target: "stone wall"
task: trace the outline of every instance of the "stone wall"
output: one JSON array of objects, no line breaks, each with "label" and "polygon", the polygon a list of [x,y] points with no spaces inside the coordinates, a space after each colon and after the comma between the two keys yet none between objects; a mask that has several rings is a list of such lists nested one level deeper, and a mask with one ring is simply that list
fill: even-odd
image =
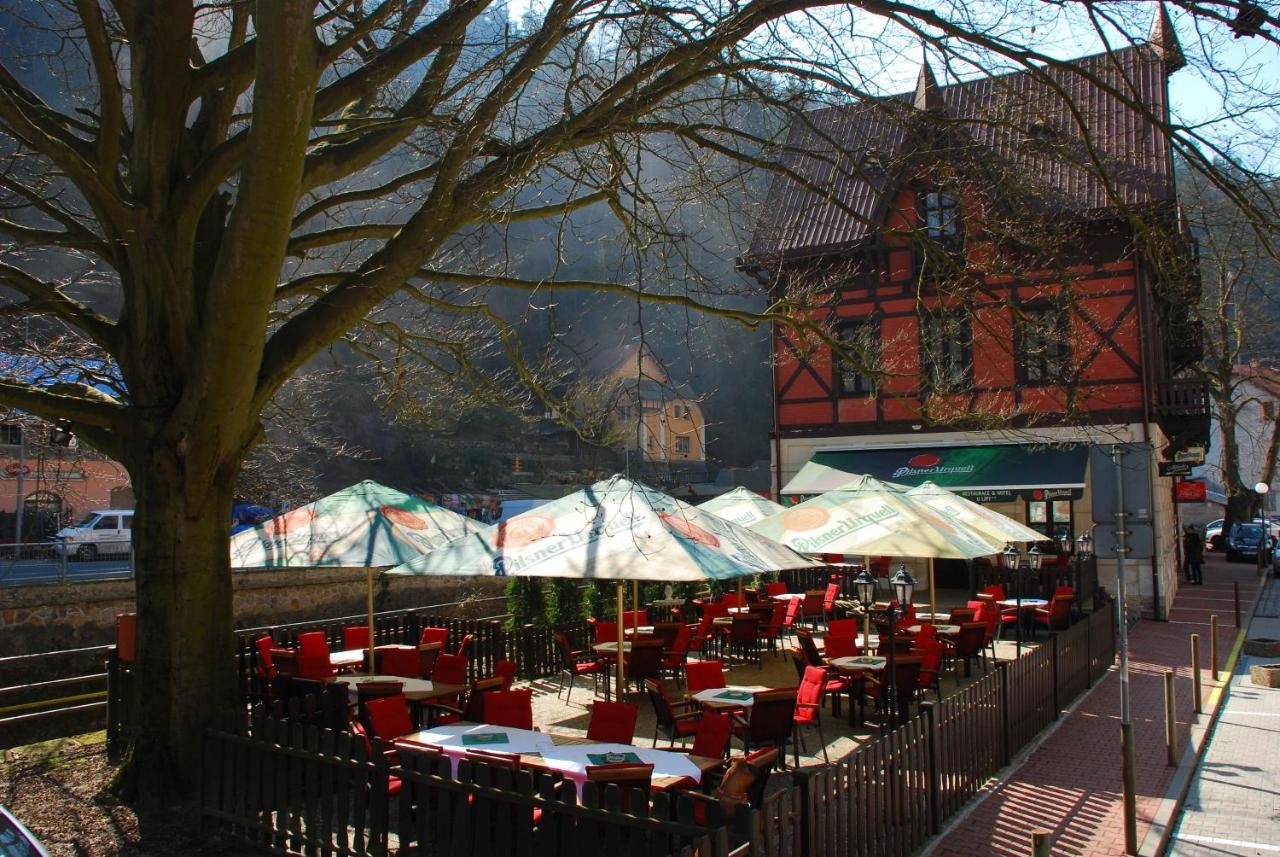
[{"label": "stone wall", "polygon": [[[51,651],[114,642],[115,615],[134,611],[134,582],[130,580],[0,587],[0,656]],[[242,628],[362,615],[366,609],[367,577],[364,568],[252,570],[233,572],[235,628]],[[428,607],[457,601],[468,602],[449,611],[461,616],[484,617],[504,614],[503,581],[490,578],[375,577],[375,610],[380,611]]]}]

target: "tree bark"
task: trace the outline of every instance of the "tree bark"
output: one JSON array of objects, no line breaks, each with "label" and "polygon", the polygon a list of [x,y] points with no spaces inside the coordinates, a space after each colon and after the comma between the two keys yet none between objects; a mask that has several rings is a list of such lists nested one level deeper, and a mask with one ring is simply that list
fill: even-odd
[{"label": "tree bark", "polygon": [[175,449],[133,448],[128,462],[136,498],[133,534],[135,557],[138,630],[132,749],[121,781],[125,791],[155,803],[196,795],[204,729],[224,722],[236,697],[231,590],[228,550],[229,517],[234,489],[234,467],[194,486],[184,472],[184,455],[181,446]]}]

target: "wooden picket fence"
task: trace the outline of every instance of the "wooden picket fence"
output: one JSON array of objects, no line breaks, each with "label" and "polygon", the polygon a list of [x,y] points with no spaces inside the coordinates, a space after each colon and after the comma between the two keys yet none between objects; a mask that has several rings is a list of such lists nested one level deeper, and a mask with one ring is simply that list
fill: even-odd
[{"label": "wooden picket fence", "polygon": [[[200,801],[202,822],[209,830],[253,843],[275,853],[377,857],[390,854],[450,857],[483,857],[514,854],[543,855],[594,853],[730,857],[729,832],[714,805],[704,823],[696,823],[692,798],[632,790],[622,811],[623,795],[615,785],[583,784],[581,799],[573,785],[548,772],[517,772],[461,761],[455,778],[447,759],[376,742],[370,747],[350,733],[306,725],[295,717],[268,717],[259,715],[232,730],[206,733]],[[769,820],[758,810],[741,813],[752,836],[764,844],[791,840],[786,820]],[[786,797],[772,801],[775,808],[785,807]],[[769,853],[786,854],[779,844]]]},{"label": "wooden picket fence", "polygon": [[1115,660],[1115,604],[1106,604],[1014,662],[1000,662],[995,670],[942,701],[922,704],[918,715],[899,728],[830,765],[798,769],[795,773],[800,837],[794,854],[810,857],[909,855],[919,848],[987,782],[1046,727],[1059,717],[1062,709],[1100,678]]}]

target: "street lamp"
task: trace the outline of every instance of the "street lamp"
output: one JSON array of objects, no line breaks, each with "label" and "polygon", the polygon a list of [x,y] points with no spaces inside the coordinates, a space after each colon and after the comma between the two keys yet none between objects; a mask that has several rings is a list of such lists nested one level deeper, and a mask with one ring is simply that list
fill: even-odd
[{"label": "street lamp", "polygon": [[1258,516],[1262,522],[1262,531],[1257,552],[1257,566],[1260,573],[1263,566],[1263,557],[1264,551],[1270,551],[1270,522],[1266,510],[1266,496],[1270,487],[1268,483],[1260,481],[1254,485],[1253,489],[1259,496],[1259,505]]},{"label": "street lamp", "polygon": [[1012,574],[1015,591],[1016,607],[1015,625],[1017,635],[1016,654],[1020,657],[1023,638],[1023,623],[1022,602],[1023,594],[1022,573],[1023,569],[1038,573],[1042,564],[1043,556],[1037,545],[1033,545],[1024,555],[1014,545],[1009,543],[1002,553],[1006,566]]},{"label": "street lamp", "polygon": [[887,732],[899,718],[895,653],[895,625],[899,618],[906,615],[907,605],[911,604],[916,581],[903,564],[889,582],[895,599],[883,610],[874,609],[876,591],[878,583],[876,578],[865,569],[854,579],[853,583],[857,599],[867,616],[882,615],[887,619],[889,639],[887,643],[887,685],[885,693],[885,702],[887,713],[885,728]]}]

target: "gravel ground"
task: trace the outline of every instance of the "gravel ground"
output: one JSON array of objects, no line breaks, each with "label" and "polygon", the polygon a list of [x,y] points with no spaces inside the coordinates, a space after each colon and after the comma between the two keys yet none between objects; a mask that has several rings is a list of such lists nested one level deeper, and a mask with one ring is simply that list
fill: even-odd
[{"label": "gravel ground", "polygon": [[114,767],[107,761],[103,732],[5,750],[0,775],[0,802],[37,835],[54,857],[104,857],[117,854],[132,857],[165,857],[196,854],[216,854],[234,857],[261,853],[226,842],[201,842],[191,813],[142,818],[131,808],[99,795],[114,774]]}]

